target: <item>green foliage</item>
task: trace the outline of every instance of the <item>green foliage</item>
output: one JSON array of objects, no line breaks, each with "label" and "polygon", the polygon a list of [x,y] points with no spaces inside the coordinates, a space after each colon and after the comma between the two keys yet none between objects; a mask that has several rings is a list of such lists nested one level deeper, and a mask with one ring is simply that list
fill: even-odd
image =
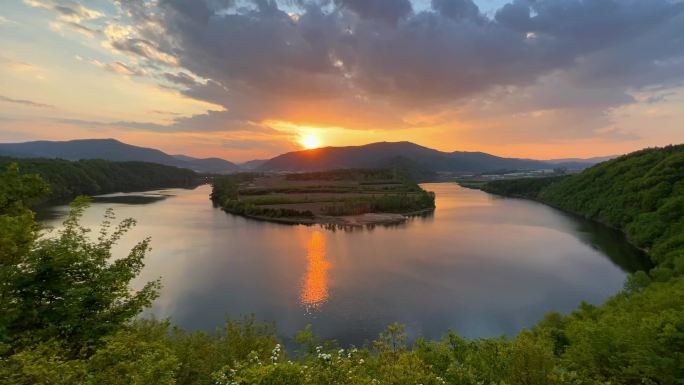
[{"label": "green foliage", "polygon": [[482,190],[490,193],[495,194],[513,197],[536,199],[542,190],[552,184],[566,178],[566,176],[559,177],[555,176],[553,177],[523,178],[517,179],[500,180],[492,181],[480,186]]},{"label": "green foliage", "polygon": [[165,187],[177,187],[190,186],[197,183],[199,175],[190,170],[152,163],[142,162],[116,162],[96,159],[73,161],[57,159],[27,158],[17,159],[0,157],[0,169],[5,169],[11,164],[17,164],[20,171],[25,174],[38,174],[50,187],[50,194],[42,197],[52,201],[60,201],[73,198],[80,195],[93,195],[123,191],[139,191]]},{"label": "green foliage", "polygon": [[67,358],[68,355],[58,341],[41,342],[35,346],[26,348],[10,356],[4,356],[0,362],[0,379],[4,379],[3,384],[22,385],[73,385],[82,384],[86,371],[86,361],[78,359]]},{"label": "green foliage", "polygon": [[408,187],[418,188],[416,184],[412,179],[407,172],[399,168],[373,168],[369,169],[343,169],[302,173],[293,173],[286,176],[286,180],[299,181],[348,181],[357,182],[363,185],[386,184],[402,184]]},{"label": "green foliage", "polygon": [[21,274],[21,268],[32,245],[37,237],[38,227],[34,219],[34,214],[28,207],[47,193],[47,185],[35,175],[20,175],[17,164],[11,164],[0,176],[0,353],[3,349],[3,344],[9,340],[7,326],[12,318],[16,304],[12,293],[14,289],[13,284]]},{"label": "green foliage", "polygon": [[342,203],[334,203],[323,208],[323,212],[327,215],[331,215],[335,216],[342,215],[356,215],[368,213],[376,213],[380,212],[387,213],[398,213],[402,214],[414,212],[427,209],[434,209],[435,205],[435,196],[434,192],[421,191],[417,193],[401,193],[377,195],[353,198],[344,200]]},{"label": "green foliage", "polygon": [[547,322],[542,322],[534,332],[544,335],[550,332],[563,334],[564,348],[561,359],[567,370],[574,371],[584,377],[599,381],[627,384],[645,383],[654,384],[680,384],[684,376],[684,315],[684,278],[680,277],[664,283],[654,283],[636,293],[619,294],[600,307],[582,307],[564,319],[562,324],[553,331]]},{"label": "green foliage", "polygon": [[107,211],[97,239],[93,241],[88,237],[89,230],[80,226],[79,220],[88,204],[87,198],[79,198],[72,204],[70,213],[57,236],[41,238],[22,259],[21,264],[9,285],[8,295],[13,305],[4,327],[12,337],[12,343],[15,348],[34,345],[43,341],[58,339],[75,356],[89,352],[98,347],[102,338],[115,333],[118,328],[149,305],[157,295],[160,281],[150,282],[137,292],[131,291],[128,284],[142,270],[144,257],[149,248],[149,238],[136,244],[127,256],[115,259],[112,255],[112,247],[136,222],[131,219],[125,219],[112,229],[112,222],[115,218],[111,210]]},{"label": "green foliage", "polygon": [[178,370],[179,363],[167,340],[169,322],[139,321],[122,329],[114,335],[105,339],[105,345],[99,349],[87,360],[86,367],[85,384],[92,385],[143,385],[150,384],[169,385],[176,384],[176,374]]},{"label": "green foliage", "polygon": [[[4,231],[0,232],[0,261],[3,267],[16,264],[18,259],[28,251],[28,247],[35,238],[37,227],[34,221],[34,213],[28,208],[48,193],[48,186],[36,175],[20,175],[17,164],[11,164],[0,176],[0,228]],[[3,278],[0,282],[6,282]]]}]

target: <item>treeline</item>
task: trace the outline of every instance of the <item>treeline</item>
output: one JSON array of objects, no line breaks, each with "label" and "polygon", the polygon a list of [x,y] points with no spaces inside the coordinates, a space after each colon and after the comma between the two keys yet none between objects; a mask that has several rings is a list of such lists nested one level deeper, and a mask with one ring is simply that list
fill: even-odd
[{"label": "treeline", "polygon": [[294,173],[286,175],[286,180],[306,181],[319,180],[332,181],[351,180],[355,181],[364,180],[374,181],[383,180],[396,180],[398,171],[387,169],[339,169],[337,170],[318,171],[302,173]]},{"label": "treeline", "polygon": [[684,145],[642,150],[596,165],[579,174],[567,177],[502,181],[491,182],[483,187],[485,191],[505,195],[532,198],[600,222],[624,232],[632,243],[648,252],[656,266],[651,275],[661,280],[684,274]]},{"label": "treeline", "polygon": [[220,207],[225,211],[233,214],[254,217],[277,218],[305,218],[309,219],[315,217],[314,213],[309,210],[298,210],[286,208],[278,208],[262,207],[253,203],[237,200],[226,200]]},{"label": "treeline", "polygon": [[50,193],[44,198],[51,201],[64,201],[80,195],[95,195],[123,191],[138,191],[166,187],[179,187],[190,186],[199,182],[200,176],[193,171],[180,168],[152,163],[132,161],[126,162],[116,162],[96,159],[72,161],[58,159],[30,158],[19,159],[0,157],[0,170],[4,170],[12,163],[18,164],[20,172],[26,174],[36,174],[49,184]]},{"label": "treeline", "polygon": [[349,199],[341,203],[334,203],[327,206],[322,209],[325,214],[333,216],[350,215],[359,215],[369,213],[393,213],[404,214],[426,210],[435,209],[435,193],[421,190],[420,192],[413,193],[380,194]]},{"label": "treeline", "polygon": [[[256,217],[281,218],[313,218],[314,214],[310,211],[306,210],[298,210],[283,208],[272,208],[262,207],[254,202],[240,199],[240,187],[242,183],[251,181],[260,174],[252,173],[240,173],[231,175],[214,177],[212,191],[210,196],[215,205],[219,206],[225,211],[233,214]],[[278,203],[276,199],[281,200],[285,198],[271,198],[272,202],[264,202],[261,204],[273,204]]]},{"label": "treeline", "polygon": [[286,175],[286,180],[299,181],[350,181],[357,182],[361,186],[386,185],[398,185],[404,191],[421,191],[420,187],[411,176],[408,170],[398,167],[390,168],[372,168],[366,169],[360,168],[342,169],[301,173],[294,173]]},{"label": "treeline", "polygon": [[482,190],[490,193],[512,197],[533,199],[537,199],[541,190],[567,176],[556,176],[552,177],[542,177],[526,178],[491,181],[479,186]]}]

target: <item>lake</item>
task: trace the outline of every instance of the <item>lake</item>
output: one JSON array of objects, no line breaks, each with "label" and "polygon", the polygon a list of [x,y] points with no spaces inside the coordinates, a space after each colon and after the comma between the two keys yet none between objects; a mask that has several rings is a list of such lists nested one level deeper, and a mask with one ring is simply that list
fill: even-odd
[{"label": "lake", "polygon": [[[283,225],[233,216],[213,207],[208,195],[211,189],[207,184],[193,189],[169,189],[140,193],[114,194],[98,197],[82,219],[85,226],[97,227],[107,206],[114,208],[118,218],[134,217],[139,223],[116,248],[118,256],[147,235],[152,237],[152,249],[141,277],[134,282],[134,287],[161,277],[163,286],[160,297],[146,314],[170,319],[182,328],[211,330],[220,326],[227,315],[233,318],[253,314],[260,320],[275,321],[281,336],[290,337],[309,323],[319,336],[338,340],[344,344],[359,344],[374,337],[393,321],[404,323],[410,335],[437,339],[449,329],[468,337],[511,335],[534,324],[550,311],[569,312],[583,300],[597,305],[622,288],[627,272],[647,267],[645,256],[612,230],[532,201],[496,197],[477,190],[466,189],[452,183],[424,184],[424,188],[437,194],[437,210],[430,216],[413,218],[399,226],[348,229]],[[58,227],[68,208],[56,205],[39,213],[43,223]]]}]

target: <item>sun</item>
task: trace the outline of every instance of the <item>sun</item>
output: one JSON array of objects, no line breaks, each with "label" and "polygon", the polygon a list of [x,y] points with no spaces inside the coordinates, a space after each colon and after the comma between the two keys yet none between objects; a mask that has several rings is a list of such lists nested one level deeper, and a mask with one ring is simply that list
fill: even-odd
[{"label": "sun", "polygon": [[321,146],[321,140],[317,135],[309,134],[301,137],[299,142],[304,148],[309,149],[313,149],[317,148]]}]

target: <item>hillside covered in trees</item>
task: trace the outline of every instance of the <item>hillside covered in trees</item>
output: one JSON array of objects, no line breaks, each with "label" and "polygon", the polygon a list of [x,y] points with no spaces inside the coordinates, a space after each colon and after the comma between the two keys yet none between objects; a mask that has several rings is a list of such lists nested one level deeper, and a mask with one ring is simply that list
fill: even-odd
[{"label": "hillside covered in trees", "polygon": [[524,179],[491,182],[483,187],[485,191],[503,195],[535,199],[562,209],[605,224],[623,231],[635,245],[648,251],[656,266],[654,275],[662,279],[684,274],[684,144],[638,151],[594,166],[577,175],[555,178]]},{"label": "hillside covered in trees", "polygon": [[191,170],[147,162],[116,162],[96,159],[72,161],[58,159],[26,158],[21,159],[0,157],[0,169],[4,170],[12,163],[17,163],[21,174],[37,174],[49,185],[50,193],[42,199],[53,201],[63,201],[81,195],[94,195],[124,191],[139,191],[158,188],[192,186],[200,181],[200,176]]},{"label": "hillside covered in trees", "polygon": [[[171,326],[171,321],[143,320],[135,318],[158,294],[160,281],[150,282],[137,292],[128,289],[129,282],[141,272],[150,239],[141,240],[124,258],[112,260],[112,248],[135,221],[125,220],[115,227],[111,211],[105,218],[99,239],[93,240],[78,222],[88,202],[77,199],[63,229],[54,237],[42,238],[29,206],[43,195],[47,186],[36,175],[24,175],[11,165],[0,177],[0,376],[7,384],[200,384],[204,385],[263,384],[469,384],[547,385],[552,384],[642,384],[681,385],[684,378],[684,278],[681,274],[682,255],[681,230],[682,153],[680,146],[639,152],[601,165],[576,176],[549,182],[526,182],[515,185],[516,195],[548,201],[624,229],[639,243],[649,248],[658,266],[651,275],[641,271],[628,278],[624,290],[599,307],[583,303],[569,315],[550,313],[534,327],[513,336],[468,340],[446,330],[442,340],[409,340],[401,325],[391,325],[374,340],[361,347],[340,346],[334,341],[319,341],[307,327],[287,342],[293,347],[286,351],[273,325],[256,323],[254,319],[228,320],[222,330],[187,332]],[[504,187],[495,183],[490,189]]]},{"label": "hillside covered in trees", "polygon": [[430,179],[435,177],[435,172],[473,173],[504,169],[513,170],[546,169],[561,167],[572,169],[584,169],[591,164],[584,162],[548,162],[535,160],[511,158],[504,158],[481,152],[465,152],[461,151],[445,152],[432,149],[409,142],[379,142],[358,146],[334,147],[328,147],[290,152],[271,159],[261,164],[257,169],[263,171],[291,171],[295,172],[318,171],[345,168],[391,168],[399,165],[415,171],[414,177],[422,176]]}]

